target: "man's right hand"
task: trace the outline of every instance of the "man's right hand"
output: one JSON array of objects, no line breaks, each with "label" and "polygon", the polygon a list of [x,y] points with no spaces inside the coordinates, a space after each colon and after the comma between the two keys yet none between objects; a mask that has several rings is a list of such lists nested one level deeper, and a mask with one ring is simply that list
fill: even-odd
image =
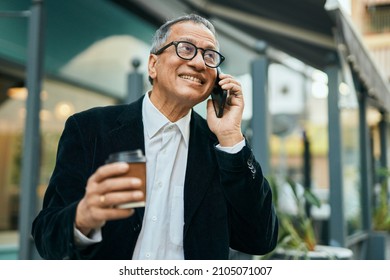
[{"label": "man's right hand", "polygon": [[144,195],[140,188],[142,183],[140,179],[135,177],[128,177],[120,176],[127,172],[129,168],[128,164],[122,162],[117,163],[113,163],[102,166],[88,179],[85,195],[79,203],[76,210],[75,227],[79,230],[87,237],[91,231],[102,227],[108,220],[112,220],[126,218],[134,214],[134,209],[123,209],[115,208],[115,205],[129,202],[144,201]]}]

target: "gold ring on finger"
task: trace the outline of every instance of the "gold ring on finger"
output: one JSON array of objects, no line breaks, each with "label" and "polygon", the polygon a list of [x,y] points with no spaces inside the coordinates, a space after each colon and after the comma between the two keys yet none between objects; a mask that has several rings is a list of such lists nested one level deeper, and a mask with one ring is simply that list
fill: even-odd
[{"label": "gold ring on finger", "polygon": [[100,203],[103,204],[104,203],[106,198],[105,199],[105,195],[100,195]]}]

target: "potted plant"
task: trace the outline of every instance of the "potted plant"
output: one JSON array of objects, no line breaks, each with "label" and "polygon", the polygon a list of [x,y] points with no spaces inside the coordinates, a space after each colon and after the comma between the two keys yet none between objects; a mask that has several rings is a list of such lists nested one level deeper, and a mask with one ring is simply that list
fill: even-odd
[{"label": "potted plant", "polygon": [[[352,258],[352,251],[346,248],[341,248],[322,245],[318,244],[315,230],[308,210],[311,207],[320,207],[321,203],[319,199],[314,193],[298,184],[290,178],[285,179],[280,182],[274,177],[270,177],[269,180],[273,193],[274,203],[279,221],[279,231],[278,244],[274,251],[260,258],[265,259],[348,259]],[[281,195],[283,190],[289,190],[291,194],[289,201],[294,207],[295,211],[283,209],[283,205],[287,202],[281,200]]]},{"label": "potted plant", "polygon": [[380,182],[377,186],[375,205],[373,210],[372,223],[372,227],[373,231],[370,235],[373,249],[369,251],[369,259],[388,259],[390,256],[390,210],[388,196],[388,181],[390,174],[390,170],[386,168],[380,168],[377,173]]},{"label": "potted plant", "polygon": [[390,174],[389,170],[385,168],[378,170],[378,175],[381,179],[381,183],[378,192],[376,205],[373,212],[373,226],[374,230],[378,231],[382,231],[390,233],[390,216],[388,200],[387,181]]}]

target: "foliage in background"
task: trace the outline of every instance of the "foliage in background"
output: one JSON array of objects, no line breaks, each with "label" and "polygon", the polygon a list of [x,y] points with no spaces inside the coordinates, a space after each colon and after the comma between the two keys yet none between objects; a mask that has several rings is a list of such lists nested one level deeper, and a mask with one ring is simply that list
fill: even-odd
[{"label": "foliage in background", "polygon": [[384,168],[378,170],[378,174],[381,183],[376,205],[374,209],[373,216],[373,226],[374,230],[382,231],[386,231],[390,233],[390,216],[388,198],[388,186],[387,188],[388,183],[387,181],[390,175],[390,170]]},{"label": "foliage in background", "polygon": [[[270,177],[268,180],[272,189],[274,202],[279,221],[279,229],[278,244],[274,252],[277,252],[281,250],[295,250],[303,252],[305,254],[310,251],[314,250],[317,244],[317,240],[311,218],[309,216],[306,212],[306,205],[320,207],[321,203],[317,196],[316,196],[309,190],[300,186],[290,178],[285,179],[285,183],[291,188],[293,195],[293,202],[296,207],[297,211],[296,213],[288,213],[280,209],[280,197],[281,186],[274,177]],[[272,257],[272,251],[270,254],[265,256],[264,258]]]}]

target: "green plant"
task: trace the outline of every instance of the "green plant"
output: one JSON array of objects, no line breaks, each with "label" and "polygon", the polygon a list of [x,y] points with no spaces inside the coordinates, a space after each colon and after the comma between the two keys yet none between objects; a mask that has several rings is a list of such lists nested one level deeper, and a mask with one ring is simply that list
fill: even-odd
[{"label": "green plant", "polygon": [[380,188],[376,205],[373,212],[373,229],[380,231],[386,231],[390,233],[390,216],[388,200],[387,180],[390,175],[390,170],[384,168],[378,170],[378,175],[381,180]]},{"label": "green plant", "polygon": [[[274,202],[279,221],[279,229],[278,244],[274,252],[277,252],[281,250],[294,250],[302,252],[304,256],[310,251],[314,250],[317,244],[317,240],[312,220],[307,213],[306,209],[306,205],[320,207],[321,203],[317,196],[309,190],[299,185],[290,178],[286,178],[280,185],[275,177],[271,177],[268,179],[272,189]],[[289,213],[280,209],[280,192],[282,183],[290,187],[293,195],[292,198],[296,209],[296,213]],[[264,258],[271,257],[273,253],[272,253]]]}]

